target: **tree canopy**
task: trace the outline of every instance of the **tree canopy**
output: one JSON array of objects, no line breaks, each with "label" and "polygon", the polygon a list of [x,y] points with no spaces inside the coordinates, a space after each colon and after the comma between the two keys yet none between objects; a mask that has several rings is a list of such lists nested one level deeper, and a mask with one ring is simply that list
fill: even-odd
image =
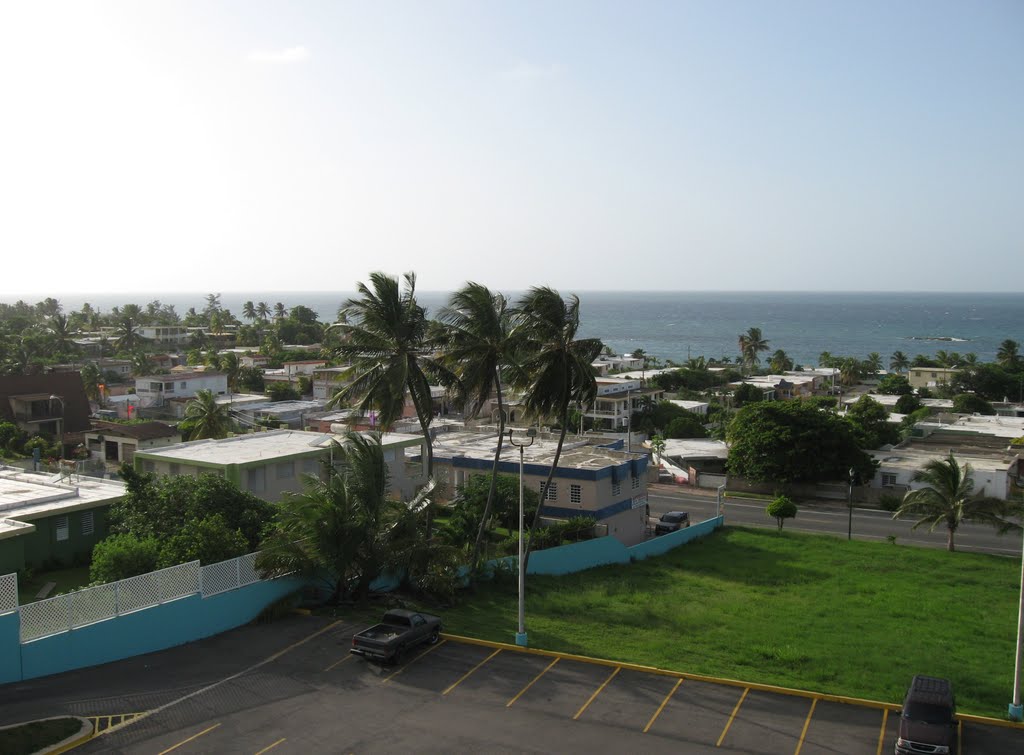
[{"label": "tree canopy", "polygon": [[874,476],[875,462],[859,446],[853,425],[829,410],[799,401],[762,402],[749,405],[739,410],[730,424],[727,435],[730,451],[727,465],[729,472],[757,482],[794,483],[845,480],[851,467],[862,480]]}]

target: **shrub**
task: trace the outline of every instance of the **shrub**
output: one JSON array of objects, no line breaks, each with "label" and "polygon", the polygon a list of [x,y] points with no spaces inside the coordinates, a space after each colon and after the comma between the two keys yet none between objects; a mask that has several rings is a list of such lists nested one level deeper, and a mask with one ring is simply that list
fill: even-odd
[{"label": "shrub", "polygon": [[93,549],[92,562],[90,568],[90,578],[93,583],[106,583],[154,571],[157,567],[160,555],[160,542],[155,538],[140,539],[130,533],[111,536],[96,544]]},{"label": "shrub", "polygon": [[784,495],[780,495],[770,502],[766,508],[766,514],[776,519],[779,531],[783,529],[784,520],[790,518],[795,518],[797,511],[797,506],[793,501]]},{"label": "shrub", "polygon": [[898,509],[902,502],[902,498],[898,495],[886,493],[881,495],[878,500],[879,506],[886,511],[893,512]]}]

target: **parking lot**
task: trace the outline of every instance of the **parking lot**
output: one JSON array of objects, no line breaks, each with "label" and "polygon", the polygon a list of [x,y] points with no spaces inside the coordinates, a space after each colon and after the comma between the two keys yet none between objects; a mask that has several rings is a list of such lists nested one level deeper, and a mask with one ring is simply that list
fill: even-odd
[{"label": "parking lot", "polygon": [[[67,713],[115,717],[97,719],[106,732],[79,747],[75,752],[176,753],[237,752],[261,753],[336,752],[605,752],[842,753],[892,753],[897,720],[888,709],[799,695],[592,660],[447,639],[421,651],[400,667],[378,666],[347,654],[352,634],[363,626],[311,617],[296,617],[269,626],[244,628],[217,638],[146,657],[23,684],[13,713],[5,708],[2,722]],[[961,727],[962,753],[1024,752],[1024,729],[967,721]]]}]

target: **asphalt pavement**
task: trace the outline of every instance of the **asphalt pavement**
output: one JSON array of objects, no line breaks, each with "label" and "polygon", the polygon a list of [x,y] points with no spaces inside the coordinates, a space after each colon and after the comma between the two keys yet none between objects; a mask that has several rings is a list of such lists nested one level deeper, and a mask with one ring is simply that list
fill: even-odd
[{"label": "asphalt pavement", "polygon": [[[852,519],[853,538],[886,542],[890,536],[895,536],[898,544],[926,547],[946,548],[947,534],[943,527],[931,532],[925,527],[913,530],[913,520],[894,520],[889,512],[854,507]],[[695,493],[675,485],[657,484],[648,486],[648,497],[653,518],[672,510],[690,511],[691,521],[698,521],[715,515],[717,510],[716,496],[713,491],[708,494]],[[841,502],[821,501],[800,504],[796,518],[786,521],[785,528],[789,530],[847,537],[850,517],[848,508]],[[1000,535],[992,527],[965,522],[956,532],[955,546],[958,551],[986,553],[1021,558],[1022,533]],[[775,528],[775,521],[764,513],[767,501],[726,496],[723,507],[727,524],[752,527]]]}]

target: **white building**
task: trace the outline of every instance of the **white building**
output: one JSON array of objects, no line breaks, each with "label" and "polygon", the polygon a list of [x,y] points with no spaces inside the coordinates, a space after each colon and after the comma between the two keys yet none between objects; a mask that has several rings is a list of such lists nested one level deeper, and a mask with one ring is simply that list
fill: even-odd
[{"label": "white building", "polygon": [[188,343],[191,335],[188,328],[181,326],[142,326],[137,329],[138,334],[142,337],[150,341],[163,344],[180,345]]},{"label": "white building", "polygon": [[228,393],[227,378],[223,373],[197,371],[140,377],[135,380],[136,392],[143,407],[162,407],[170,398],[193,398],[201,390],[209,390],[215,395],[222,395]]},{"label": "white building", "polygon": [[584,411],[584,415],[593,421],[595,429],[618,431],[624,431],[629,427],[631,415],[638,409],[645,398],[658,402],[664,398],[664,389],[644,387],[640,379],[621,377],[596,377],[597,394],[594,406]]},{"label": "white building", "polygon": [[[974,493],[1005,499],[1019,486],[1020,462],[1018,453],[997,451],[986,452],[982,449],[962,449],[953,449],[954,455],[961,467],[968,463],[971,468],[970,478],[974,481]],[[949,450],[943,451],[934,447],[904,446],[869,452],[880,464],[871,484],[872,488],[890,489],[892,493],[902,496],[906,491],[921,488],[925,484],[912,482],[913,475],[930,461],[947,457]]]}]

